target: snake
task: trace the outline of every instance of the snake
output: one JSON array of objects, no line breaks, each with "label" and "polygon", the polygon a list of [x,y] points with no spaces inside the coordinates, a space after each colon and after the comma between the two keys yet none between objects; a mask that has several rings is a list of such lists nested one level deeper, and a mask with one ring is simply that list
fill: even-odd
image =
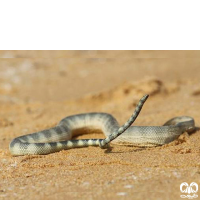
[{"label": "snake", "polygon": [[[146,147],[157,146],[169,143],[178,138],[182,133],[187,132],[189,133],[195,130],[195,123],[193,118],[188,116],[182,116],[173,118],[168,121],[162,126],[131,126],[138,116],[143,106],[149,95],[145,95],[140,100],[130,118],[121,127],[118,122],[112,115],[108,113],[96,112],[79,114],[68,116],[63,119],[54,127],[37,132],[17,137],[10,142],[9,148],[11,155],[15,156],[30,155],[43,155],[73,148],[93,146],[98,146],[102,148],[108,148],[110,141],[112,144],[137,146]],[[104,133],[105,137],[104,139],[82,139],[74,140],[73,137],[81,133],[90,132],[92,131],[100,131]]]}]

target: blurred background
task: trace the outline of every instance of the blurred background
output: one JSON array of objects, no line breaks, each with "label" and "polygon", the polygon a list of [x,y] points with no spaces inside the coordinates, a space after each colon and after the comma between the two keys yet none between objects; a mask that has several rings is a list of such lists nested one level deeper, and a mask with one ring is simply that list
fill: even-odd
[{"label": "blurred background", "polygon": [[62,101],[79,98],[84,95],[98,93],[112,88],[123,82],[136,81],[150,77],[155,77],[165,82],[182,82],[193,81],[198,84],[200,76],[200,51],[0,51],[0,102],[9,103],[15,103],[39,101],[41,102],[58,101]]}]

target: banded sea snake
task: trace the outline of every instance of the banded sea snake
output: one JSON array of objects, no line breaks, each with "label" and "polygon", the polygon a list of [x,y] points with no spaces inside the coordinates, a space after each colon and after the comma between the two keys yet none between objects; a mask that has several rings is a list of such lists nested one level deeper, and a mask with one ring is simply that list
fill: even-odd
[{"label": "banded sea snake", "polygon": [[[120,127],[117,121],[111,114],[103,113],[92,113],[80,114],[69,116],[61,120],[58,125],[52,128],[48,129],[38,132],[14,138],[10,143],[9,147],[11,154],[15,156],[31,154],[47,154],[57,152],[66,149],[74,148],[78,147],[97,146],[104,148],[112,141],[116,144],[120,144],[138,146],[156,146],[166,144],[172,141],[184,132],[192,132],[195,128],[194,119],[190,117],[186,116],[176,117],[168,121],[162,126],[131,126],[136,119],[149,95],[145,95],[139,102],[136,107],[134,112],[125,124]],[[94,129],[102,130],[106,137],[105,139],[89,139],[71,140],[76,129],[77,130],[81,130],[81,129],[86,131]]]}]

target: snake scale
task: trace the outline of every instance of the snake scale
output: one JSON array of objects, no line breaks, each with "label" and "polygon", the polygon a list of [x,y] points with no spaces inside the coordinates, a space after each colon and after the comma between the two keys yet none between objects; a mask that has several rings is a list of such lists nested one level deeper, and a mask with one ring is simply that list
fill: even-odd
[{"label": "snake scale", "polygon": [[[166,144],[176,139],[180,135],[184,132],[192,132],[195,128],[194,119],[190,117],[186,116],[176,117],[168,121],[162,126],[131,126],[136,119],[149,95],[145,95],[139,102],[136,107],[134,112],[128,120],[124,125],[120,126],[116,119],[110,114],[106,113],[92,113],[80,114],[69,116],[61,120],[58,125],[52,128],[26,135],[21,136],[13,139],[10,144],[9,147],[11,154],[15,156],[23,155],[38,154],[47,154],[57,152],[66,149],[81,147],[94,146],[99,146],[104,149],[112,140],[114,144],[128,145],[139,146],[156,146]],[[104,139],[88,139],[70,140],[75,134],[77,132],[84,131],[95,130],[101,130],[105,134],[106,138]]]}]

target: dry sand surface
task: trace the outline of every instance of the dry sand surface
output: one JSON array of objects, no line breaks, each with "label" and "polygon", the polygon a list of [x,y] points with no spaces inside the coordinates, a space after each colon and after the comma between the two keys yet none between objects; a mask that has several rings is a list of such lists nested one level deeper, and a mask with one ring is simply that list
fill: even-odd
[{"label": "dry sand surface", "polygon": [[[0,51],[0,181],[0,199],[28,199],[32,200],[39,199],[45,200],[50,199],[145,199],[181,199],[180,184],[183,182],[200,184],[200,135],[199,131],[200,113],[200,51]],[[172,143],[159,147],[145,148],[111,145],[111,149],[105,150],[98,147],[78,148],[45,155],[11,157],[8,149],[9,143],[14,137],[48,128],[54,126],[63,118],[69,115],[88,112],[104,112],[111,113],[121,124],[125,122],[133,111],[137,102],[145,94],[151,94],[138,118],[134,124],[143,126],[164,124],[167,120],[176,116],[186,115],[194,117],[197,129],[194,133],[189,135],[185,133]],[[103,133],[93,133],[79,136],[76,138],[104,138]]]}]

